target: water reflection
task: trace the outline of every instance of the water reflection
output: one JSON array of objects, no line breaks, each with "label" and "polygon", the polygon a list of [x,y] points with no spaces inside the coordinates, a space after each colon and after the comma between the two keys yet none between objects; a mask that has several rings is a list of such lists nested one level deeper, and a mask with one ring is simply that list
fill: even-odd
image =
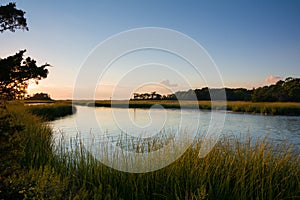
[{"label": "water reflection", "polygon": [[[211,112],[207,111],[187,110],[170,109],[166,110],[160,109],[152,109],[150,113],[148,109],[133,109],[111,108],[94,108],[81,106],[77,106],[77,114],[54,121],[50,123],[54,130],[56,139],[59,139],[62,135],[66,138],[73,138],[80,135],[80,138],[87,140],[91,139],[100,140],[103,135],[108,135],[118,137],[125,133],[135,137],[149,138],[159,133],[163,132],[172,134],[176,134],[176,130],[184,130],[186,133],[191,132],[195,133],[199,136],[204,136],[207,132],[211,117]],[[254,139],[259,138],[267,138],[276,142],[281,142],[286,141],[299,147],[300,145],[300,117],[292,116],[270,116],[246,114],[239,114],[228,112],[220,112],[216,115],[227,115],[223,129],[220,134],[224,136],[235,136],[247,138],[249,136]],[[122,120],[124,115],[128,115],[137,126],[134,126]],[[112,114],[112,110],[117,116],[117,124]],[[155,126],[148,126],[150,123]],[[183,115],[185,120],[182,120]]]}]

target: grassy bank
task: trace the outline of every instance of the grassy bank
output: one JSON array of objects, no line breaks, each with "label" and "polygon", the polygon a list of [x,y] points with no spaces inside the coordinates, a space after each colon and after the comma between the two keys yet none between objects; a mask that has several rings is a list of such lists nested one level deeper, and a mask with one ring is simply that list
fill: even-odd
[{"label": "grassy bank", "polygon": [[48,121],[51,120],[52,120],[69,115],[71,115],[76,112],[76,107],[72,106],[72,104],[64,102],[59,103],[58,101],[57,103],[45,104],[40,105],[36,105],[28,106],[26,107],[29,112],[40,117],[41,118]]},{"label": "grassy bank", "polygon": [[[17,199],[30,198],[34,196],[39,200],[44,191],[46,196],[55,192],[56,188],[51,181],[51,177],[49,177],[49,181],[47,183],[48,177],[41,178],[41,174],[47,176],[44,171],[45,167],[49,166],[53,163],[52,144],[52,132],[50,128],[43,124],[40,118],[29,113],[24,106],[19,104],[15,105],[8,105],[6,109],[0,109],[0,129],[0,146],[1,150],[0,167],[0,199]],[[47,184],[50,183],[49,188],[44,184]],[[57,187],[60,187],[58,182]]]},{"label": "grassy bank", "polygon": [[232,102],[227,102],[227,110],[228,110],[236,112],[255,113],[273,115],[288,115],[299,116],[300,114],[300,103],[288,102],[261,102],[257,103],[249,102],[236,102],[230,101]]},{"label": "grassy bank", "polygon": [[285,144],[276,145],[266,142],[257,142],[253,147],[248,143],[241,143],[234,139],[226,138],[219,142],[211,152],[204,158],[198,158],[199,148],[189,148],[184,155],[175,162],[163,169],[148,173],[136,174],[121,172],[110,168],[102,164],[86,151],[80,148],[80,140],[73,141],[73,144],[77,143],[77,149],[71,152],[66,151],[62,143],[53,154],[52,137],[51,130],[37,117],[27,112],[23,106],[9,106],[8,110],[2,110],[0,119],[1,127],[0,192],[0,199],[123,199],[300,199],[300,161],[299,155],[294,155]]},{"label": "grassy bank", "polygon": [[25,104],[42,103],[45,104],[50,103],[54,103],[57,101],[53,100],[21,100],[23,101],[19,101]]},{"label": "grassy bank", "polygon": [[[258,102],[234,101],[229,101],[225,103],[228,106],[224,106],[224,103],[220,102],[214,102],[214,109],[219,110],[226,110],[236,112],[257,114],[272,115],[287,115],[300,116],[300,103],[282,102],[262,102],[256,103]],[[165,108],[176,108],[174,109],[183,108],[194,108],[197,103],[200,109],[208,110],[212,110],[212,105],[210,101],[197,101],[199,102],[191,101],[181,101],[181,102],[170,100],[138,100],[128,101],[122,101],[113,101],[113,106],[116,107],[142,108],[150,108],[154,105],[157,104],[161,105]],[[105,100],[99,101],[92,102],[94,101],[74,101],[74,104],[91,106],[102,107],[111,107],[111,101]]]}]

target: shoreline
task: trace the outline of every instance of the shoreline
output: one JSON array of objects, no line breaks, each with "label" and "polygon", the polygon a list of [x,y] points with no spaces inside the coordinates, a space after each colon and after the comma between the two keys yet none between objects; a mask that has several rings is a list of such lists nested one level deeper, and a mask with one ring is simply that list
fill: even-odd
[{"label": "shoreline", "polygon": [[125,100],[112,100],[114,101],[106,100],[97,100],[93,101],[89,100],[75,100],[73,101],[69,100],[68,102],[78,105],[93,107],[106,107],[129,108],[144,108],[148,109],[155,105],[160,105],[167,109],[178,109],[182,108],[184,109],[217,110],[231,111],[237,113],[257,114],[266,115],[273,115],[296,116],[300,116],[300,102],[258,102],[236,101],[218,102],[214,102],[213,107],[210,101],[197,101],[199,102],[191,101],[180,101],[180,103],[175,100]]}]

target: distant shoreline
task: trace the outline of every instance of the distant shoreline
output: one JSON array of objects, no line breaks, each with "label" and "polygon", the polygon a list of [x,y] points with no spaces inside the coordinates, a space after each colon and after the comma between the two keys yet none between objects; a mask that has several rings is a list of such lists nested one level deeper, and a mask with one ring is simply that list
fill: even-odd
[{"label": "distant shoreline", "polygon": [[72,102],[76,105],[80,105],[94,107],[111,107],[113,104],[113,107],[126,108],[150,108],[155,105],[160,105],[167,109],[178,109],[182,108],[189,109],[197,108],[197,102],[198,104],[198,108],[204,110],[212,110],[210,109],[219,110],[224,110],[236,112],[241,113],[247,113],[269,115],[277,115],[296,116],[300,116],[300,102],[256,102],[240,101],[214,102],[214,106],[212,107],[211,101],[182,101],[170,100],[115,100],[112,101],[108,100],[94,100],[96,101],[88,100],[75,100],[73,101],[69,100],[68,102],[72,103]]}]

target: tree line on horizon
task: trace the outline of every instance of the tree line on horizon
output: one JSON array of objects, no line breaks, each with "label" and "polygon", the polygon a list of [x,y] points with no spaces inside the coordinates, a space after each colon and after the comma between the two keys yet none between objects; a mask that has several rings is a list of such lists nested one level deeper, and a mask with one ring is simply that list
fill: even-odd
[{"label": "tree line on horizon", "polygon": [[[284,80],[280,80],[274,84],[257,88],[250,89],[240,88],[231,88],[211,89],[206,87],[199,89],[184,91],[180,91],[173,93],[175,94],[162,95],[155,92],[147,93],[134,93],[132,100],[211,100],[211,96],[214,96],[214,100],[242,101],[263,102],[300,102],[300,78],[295,78],[289,77]],[[226,99],[221,95],[225,89]]]}]

